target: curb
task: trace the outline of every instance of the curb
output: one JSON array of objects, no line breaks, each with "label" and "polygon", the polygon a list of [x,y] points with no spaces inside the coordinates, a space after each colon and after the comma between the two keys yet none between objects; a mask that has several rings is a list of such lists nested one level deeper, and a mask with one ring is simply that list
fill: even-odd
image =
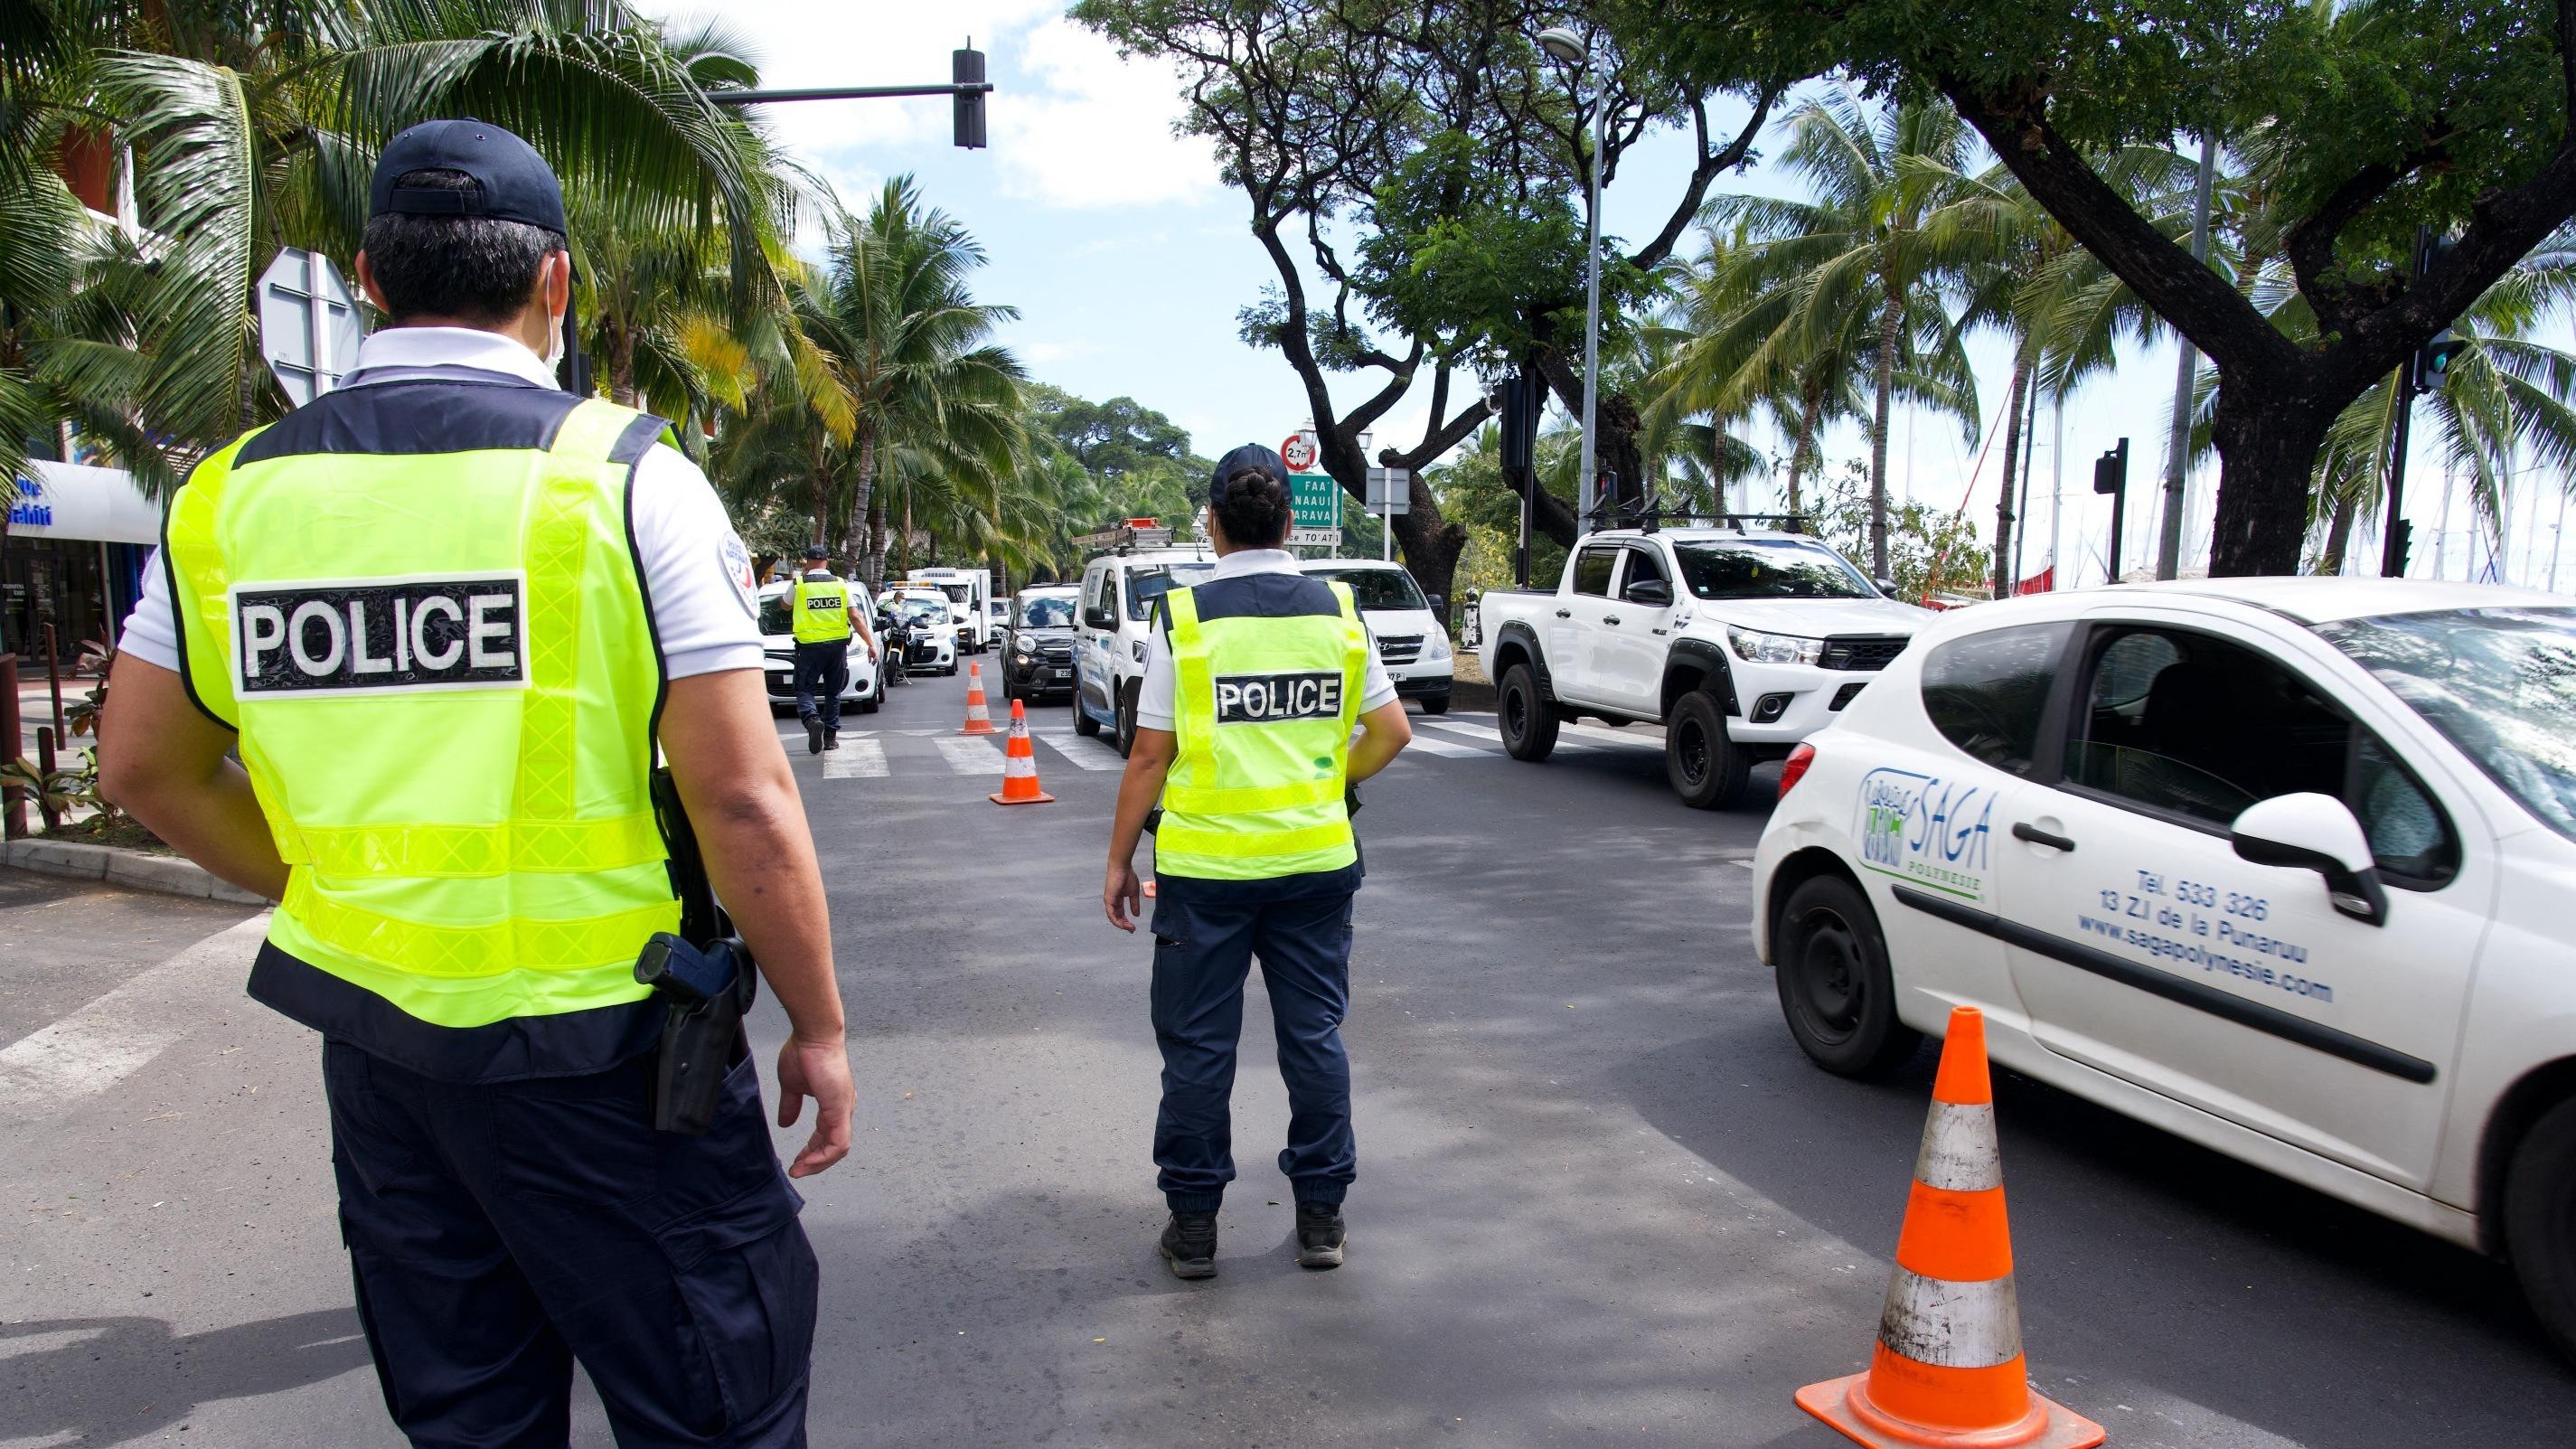
[{"label": "curb", "polygon": [[262,906],[272,904],[264,898],[220,880],[189,860],[94,844],[30,839],[0,843],[0,865],[57,877],[96,880],[121,887],[176,896]]}]

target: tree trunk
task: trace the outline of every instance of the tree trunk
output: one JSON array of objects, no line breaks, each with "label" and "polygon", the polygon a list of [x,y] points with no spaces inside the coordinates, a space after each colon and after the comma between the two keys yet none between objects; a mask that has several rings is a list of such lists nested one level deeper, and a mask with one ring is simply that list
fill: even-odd
[{"label": "tree trunk", "polygon": [[635,377],[636,348],[632,332],[622,324],[612,323],[608,335],[609,350],[608,367],[611,400],[621,406],[638,407]]},{"label": "tree trunk", "polygon": [[888,546],[882,496],[872,496],[867,506],[866,532],[868,552],[863,572],[865,580],[872,591],[882,592],[883,568]]},{"label": "tree trunk", "polygon": [[1633,518],[1641,512],[1648,498],[1650,481],[1647,477],[1639,439],[1642,423],[1636,403],[1623,391],[1600,394],[1596,407],[1596,467],[1608,472],[1614,481],[1609,495],[1613,518]]},{"label": "tree trunk", "polygon": [[[878,576],[875,571],[876,547],[873,477],[875,462],[874,430],[862,424],[853,440],[856,445],[853,492],[843,543],[852,577],[864,578],[871,590],[878,588]],[[823,492],[818,478],[818,512],[822,507]]]},{"label": "tree trunk", "polygon": [[1410,511],[1394,517],[1394,535],[1403,560],[1425,594],[1452,595],[1456,564],[1467,539],[1465,527],[1444,521],[1420,474],[1413,475]]},{"label": "tree trunk", "polygon": [[1785,511],[1793,515],[1800,513],[1800,486],[1811,459],[1821,406],[1821,388],[1811,382],[1802,398],[1798,433],[1792,450]]},{"label": "tree trunk", "polygon": [[2013,509],[2016,468],[2020,455],[2019,444],[2024,418],[2024,404],[2029,370],[2026,363],[2017,361],[2012,375],[2002,482],[1997,507],[1997,523],[1993,558],[1995,599],[2010,597],[2015,584],[2010,549],[2015,517]]},{"label": "tree trunk", "polygon": [[2223,377],[2213,413],[2213,437],[2223,463],[2213,533],[2210,575],[2214,577],[2295,574],[2308,524],[2307,500],[2314,463],[2334,413],[2294,394],[2237,386]]},{"label": "tree trunk", "polygon": [[1871,490],[1869,527],[1873,579],[1889,578],[1887,466],[1896,353],[1902,335],[1903,299],[1891,290],[1886,298],[1880,322],[1880,348],[1876,369],[1876,389],[1872,447]]},{"label": "tree trunk", "polygon": [[2337,501],[2332,512],[2328,535],[2324,548],[2317,561],[2315,572],[2322,575],[2344,574],[2350,539],[2357,513],[2356,500],[2348,495]]}]

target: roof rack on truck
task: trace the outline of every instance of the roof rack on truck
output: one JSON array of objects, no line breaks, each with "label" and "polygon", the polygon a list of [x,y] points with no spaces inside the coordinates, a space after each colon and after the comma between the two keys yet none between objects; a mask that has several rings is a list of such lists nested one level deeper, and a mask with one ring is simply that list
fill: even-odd
[{"label": "roof rack on truck", "polygon": [[1159,525],[1154,518],[1131,518],[1112,528],[1074,538],[1073,544],[1088,555],[1107,552],[1128,553],[1143,549],[1158,549],[1170,546],[1173,529]]}]

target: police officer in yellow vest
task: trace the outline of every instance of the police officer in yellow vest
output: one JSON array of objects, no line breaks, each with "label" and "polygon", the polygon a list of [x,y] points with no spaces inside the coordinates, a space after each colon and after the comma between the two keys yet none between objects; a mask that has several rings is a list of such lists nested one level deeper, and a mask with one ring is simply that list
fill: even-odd
[{"label": "police officer in yellow vest", "polygon": [[848,684],[848,642],[854,629],[865,644],[871,663],[877,659],[877,646],[848,584],[832,575],[827,567],[828,551],[817,543],[804,549],[805,568],[790,589],[788,600],[794,644],[794,680],[797,709],[808,733],[809,754],[838,748],[840,695]]},{"label": "police officer in yellow vest", "polygon": [[[382,152],[357,276],[392,326],[368,339],[344,385],[207,458],[172,503],[163,548],[114,670],[101,751],[104,789],[158,834],[221,877],[280,902],[249,980],[251,996],[320,1032],[343,1239],[389,1412],[415,1445],[564,1449],[575,1360],[596,1386],[621,1446],[802,1446],[817,1270],[787,1177],[823,1171],[848,1152],[852,1089],[816,857],[766,703],[749,557],[659,419],[554,389],[550,365],[572,294],[562,195],[547,165],[516,135],[476,121],[410,128]],[[648,784],[658,741],[704,847],[710,875],[791,1023],[778,1065],[782,1125],[815,1099],[817,1127],[785,1176],[772,1152],[753,1062],[724,1078],[704,1136],[653,1130],[654,1062],[667,1011],[636,978],[639,950],[681,916]]]},{"label": "police officer in yellow vest", "polygon": [[1356,1173],[1349,1068],[1339,1029],[1348,1007],[1352,904],[1361,874],[1346,788],[1384,768],[1410,740],[1410,726],[1346,586],[1303,576],[1282,546],[1289,520],[1288,475],[1277,453],[1250,444],[1228,453],[1213,472],[1206,521],[1219,562],[1208,581],[1164,595],[1142,685],[1135,739],[1119,794],[1103,896],[1109,921],[1131,932],[1142,898],[1131,858],[1157,802],[1151,1012],[1165,1068],[1153,1149],[1171,1216],[1158,1246],[1175,1276],[1204,1279],[1216,1273],[1217,1219],[1225,1184],[1233,1179],[1229,1108],[1249,963],[1258,956],[1271,1003],[1292,1116],[1279,1164],[1293,1191],[1300,1263],[1314,1269],[1340,1266],[1347,1242],[1341,1207]]}]

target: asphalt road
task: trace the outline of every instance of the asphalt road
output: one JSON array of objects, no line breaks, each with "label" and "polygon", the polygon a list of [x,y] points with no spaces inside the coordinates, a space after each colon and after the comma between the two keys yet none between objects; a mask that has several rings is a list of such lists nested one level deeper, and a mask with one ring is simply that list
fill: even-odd
[{"label": "asphalt road", "polygon": [[[1157,1063],[1145,1010],[1150,940],[1110,929],[1096,902],[1117,759],[1055,706],[1032,710],[1048,806],[998,808],[999,742],[955,740],[959,683],[910,683],[822,761],[792,751],[826,865],[862,1100],[852,1160],[807,1186],[806,1224],[825,1267],[811,1432],[816,1445],[1758,1445],[1824,1449],[1845,1442],[1793,1408],[1792,1390],[1865,1363],[1923,1116],[1931,1058],[1895,1086],[1856,1086],[1811,1069],[1790,1044],[1744,928],[1758,810],[1700,815],[1670,798],[1651,740],[1586,730],[1542,768],[1501,758],[1479,716],[1420,726],[1426,746],[1368,786],[1352,1023],[1361,1160],[1346,1268],[1317,1275],[1295,1267],[1286,1186],[1271,1163],[1285,1120],[1261,993],[1251,992],[1235,1124],[1240,1163],[1214,1282],[1174,1282],[1152,1251],[1162,1213],[1148,1152]],[[111,996],[71,1016],[122,1065],[55,1102],[0,1102],[0,1189],[26,1204],[0,1231],[0,1444],[390,1445],[337,1247],[313,1041],[238,996],[255,921],[171,955],[234,918],[100,912],[87,937],[12,954],[12,986],[75,978]],[[2041,1389],[2106,1423],[2116,1446],[2489,1445],[2555,1442],[2576,1417],[2576,1375],[2549,1354],[2501,1268],[2007,1075],[1999,1104],[2028,1352]],[[0,932],[16,946],[43,912],[68,910],[0,892]],[[587,1407],[575,1442],[609,1442]]]}]

